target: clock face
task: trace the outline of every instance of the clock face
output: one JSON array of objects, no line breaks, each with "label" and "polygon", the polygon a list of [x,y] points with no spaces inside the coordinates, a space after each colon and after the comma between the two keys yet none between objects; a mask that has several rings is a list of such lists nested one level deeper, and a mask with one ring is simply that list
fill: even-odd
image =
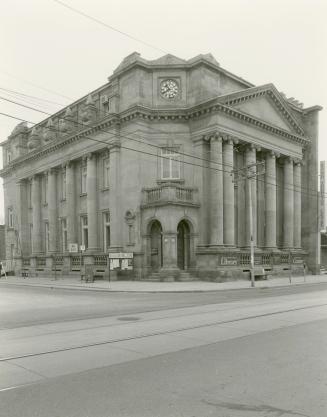
[{"label": "clock face", "polygon": [[177,96],[179,92],[179,88],[177,82],[173,80],[169,79],[161,82],[160,89],[161,96],[167,99],[173,99]]}]

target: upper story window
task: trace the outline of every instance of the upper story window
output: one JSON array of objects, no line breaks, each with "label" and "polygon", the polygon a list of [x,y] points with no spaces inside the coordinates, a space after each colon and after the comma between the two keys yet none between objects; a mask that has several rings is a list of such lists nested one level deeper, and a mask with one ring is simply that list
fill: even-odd
[{"label": "upper story window", "polygon": [[103,188],[107,188],[109,187],[109,183],[110,167],[110,158],[108,157],[103,159]]},{"label": "upper story window", "polygon": [[61,174],[61,196],[62,200],[65,200],[66,198],[66,170],[64,169]]},{"label": "upper story window", "polygon": [[8,227],[13,228],[14,226],[13,210],[12,206],[11,208],[10,206],[8,209]]},{"label": "upper story window", "polygon": [[84,164],[81,168],[81,193],[84,194],[86,193],[87,174],[87,166],[85,165]]},{"label": "upper story window", "polygon": [[175,148],[163,148],[161,151],[161,178],[164,179],[180,179],[180,154],[179,154],[177,149]]},{"label": "upper story window", "polygon": [[12,154],[10,150],[8,150],[7,153],[7,163],[10,163],[12,159]]},{"label": "upper story window", "polygon": [[28,207],[31,208],[32,208],[32,181],[29,181],[28,184]]},{"label": "upper story window", "polygon": [[42,179],[42,196],[43,204],[47,204],[48,195],[48,176],[46,175],[44,175]]}]

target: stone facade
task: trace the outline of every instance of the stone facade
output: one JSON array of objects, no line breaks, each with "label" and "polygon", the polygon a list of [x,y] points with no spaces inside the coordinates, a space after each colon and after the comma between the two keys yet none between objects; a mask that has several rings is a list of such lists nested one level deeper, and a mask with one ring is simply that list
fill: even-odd
[{"label": "stone facade", "polygon": [[[68,252],[69,243],[87,246],[82,263],[106,268],[108,252],[134,252],[134,270],[120,273],[139,279],[154,277],[165,279],[187,279],[191,276],[217,280],[249,276],[250,212],[252,216],[255,264],[268,270],[284,271],[302,269],[303,260],[314,274],[319,269],[319,216],[317,192],[318,156],[318,106],[304,109],[297,101],[288,99],[271,84],[256,86],[223,69],[210,54],[198,56],[187,61],[168,55],[149,62],[135,52],[124,59],[105,85],[30,129],[21,122],[3,144],[4,167],[1,173],[4,183],[7,235],[7,251],[14,246],[17,272],[24,268],[36,273],[47,273],[56,268],[66,274],[79,270],[80,256]],[[251,172],[251,178],[244,178],[243,172]]]}]

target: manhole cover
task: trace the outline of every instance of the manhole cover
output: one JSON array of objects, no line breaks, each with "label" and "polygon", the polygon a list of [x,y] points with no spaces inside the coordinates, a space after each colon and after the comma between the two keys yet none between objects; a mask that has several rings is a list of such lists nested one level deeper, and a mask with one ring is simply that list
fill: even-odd
[{"label": "manhole cover", "polygon": [[125,321],[136,321],[140,319],[139,317],[119,317],[118,320]]}]

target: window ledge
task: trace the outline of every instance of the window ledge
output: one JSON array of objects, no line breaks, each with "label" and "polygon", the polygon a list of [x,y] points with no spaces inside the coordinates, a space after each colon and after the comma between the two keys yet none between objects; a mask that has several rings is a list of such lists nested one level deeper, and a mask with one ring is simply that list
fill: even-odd
[{"label": "window ledge", "polygon": [[66,198],[62,198],[61,197],[60,202],[62,202],[66,201]]},{"label": "window ledge", "polygon": [[80,193],[80,197],[87,196],[87,195],[86,191],[85,193]]},{"label": "window ledge", "polygon": [[185,182],[185,180],[183,179],[158,179],[157,182],[157,184],[171,183],[184,184]]},{"label": "window ledge", "polygon": [[102,192],[107,191],[111,188],[109,186],[107,187],[103,187],[101,190]]}]

